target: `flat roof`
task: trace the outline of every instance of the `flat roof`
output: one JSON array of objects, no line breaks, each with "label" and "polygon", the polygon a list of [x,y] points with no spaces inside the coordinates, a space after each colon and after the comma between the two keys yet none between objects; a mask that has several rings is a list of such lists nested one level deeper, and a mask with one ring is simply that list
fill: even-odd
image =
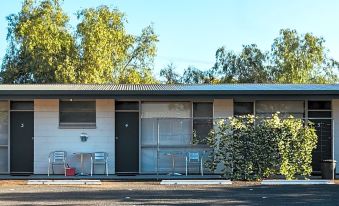
[{"label": "flat roof", "polygon": [[212,84],[198,84],[194,85],[184,84],[176,84],[172,85],[168,84],[138,84],[134,85],[128,84],[0,84],[0,96],[39,95],[101,95],[134,95],[132,96],[141,95],[199,95],[239,95],[237,94],[248,95],[252,94],[255,95],[280,95],[287,94],[292,95],[299,94],[314,95],[312,94],[327,95],[339,95],[339,84]]}]

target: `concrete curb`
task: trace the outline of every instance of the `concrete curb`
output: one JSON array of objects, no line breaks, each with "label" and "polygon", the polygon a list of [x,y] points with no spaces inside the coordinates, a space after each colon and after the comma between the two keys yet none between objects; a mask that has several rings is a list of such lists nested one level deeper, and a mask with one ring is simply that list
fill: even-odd
[{"label": "concrete curb", "polygon": [[223,185],[227,184],[231,184],[233,183],[229,180],[163,180],[159,183],[162,185],[218,185],[223,184]]},{"label": "concrete curb", "polygon": [[261,185],[319,185],[330,184],[334,184],[334,181],[332,180],[263,180],[261,183]]},{"label": "concrete curb", "polygon": [[101,185],[101,181],[99,180],[28,180],[27,183],[29,185]]}]

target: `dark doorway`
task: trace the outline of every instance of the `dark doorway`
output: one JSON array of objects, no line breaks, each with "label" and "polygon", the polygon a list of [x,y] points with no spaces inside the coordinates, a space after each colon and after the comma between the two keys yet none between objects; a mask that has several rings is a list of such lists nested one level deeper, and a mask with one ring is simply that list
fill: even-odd
[{"label": "dark doorway", "polygon": [[115,127],[115,163],[116,173],[121,175],[122,174],[135,174],[139,173],[139,112],[116,112]]},{"label": "dark doorway", "polygon": [[11,174],[33,174],[34,148],[34,111],[11,111],[10,116],[10,170]]},{"label": "dark doorway", "polygon": [[332,145],[333,133],[332,120],[331,101],[308,101],[308,115],[309,121],[313,123],[316,130],[316,133],[318,137],[317,146],[313,152],[312,159],[312,168],[314,174],[319,174],[321,170],[321,162],[324,160],[332,160]]},{"label": "dark doorway", "polygon": [[324,160],[331,160],[332,158],[332,120],[330,119],[313,119],[315,120],[311,120],[314,124],[315,130],[316,128],[316,133],[318,137],[317,147],[316,148],[313,152],[312,158],[312,166],[313,172],[320,172],[321,170],[321,162]]}]

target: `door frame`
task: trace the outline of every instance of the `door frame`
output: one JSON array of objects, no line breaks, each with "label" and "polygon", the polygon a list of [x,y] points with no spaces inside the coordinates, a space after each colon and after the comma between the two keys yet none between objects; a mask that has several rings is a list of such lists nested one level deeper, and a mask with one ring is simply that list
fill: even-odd
[{"label": "door frame", "polygon": [[[33,148],[32,146],[33,152],[33,165],[32,174],[34,174],[34,153],[35,149],[34,145],[35,137],[34,131],[35,127],[35,120],[34,107],[35,103],[34,100],[30,99],[22,99],[18,100],[7,100],[8,104],[8,173],[6,174],[11,174],[11,146],[12,148],[11,140],[11,112],[33,112]],[[11,109],[11,105],[13,101],[18,102],[33,102],[33,108],[28,110],[19,110]],[[25,172],[21,174],[28,174]],[[19,174],[18,171],[17,173]]]},{"label": "door frame", "polygon": [[[116,120],[117,122],[116,114],[117,112],[124,113],[138,113],[138,168],[138,173],[136,174],[140,174],[141,170],[141,111],[140,113],[141,107],[141,100],[131,99],[118,99],[120,100],[115,100],[114,115],[115,113],[114,124],[115,129],[114,142],[114,154],[115,152],[114,159],[115,159],[114,164],[115,170],[115,174],[119,173],[120,172],[117,172],[116,162],[117,164],[116,145],[116,139],[115,139],[117,131],[116,130]],[[120,109],[116,109],[116,103],[119,102],[134,102],[138,104],[138,109],[126,109],[122,110]]]}]

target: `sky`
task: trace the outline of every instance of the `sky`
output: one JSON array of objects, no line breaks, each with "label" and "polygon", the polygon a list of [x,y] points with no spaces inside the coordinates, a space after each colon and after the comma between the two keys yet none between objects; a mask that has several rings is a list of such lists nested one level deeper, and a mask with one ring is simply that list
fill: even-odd
[{"label": "sky", "polygon": [[[279,34],[279,30],[283,28],[296,29],[300,34],[310,32],[317,36],[323,37],[326,41],[325,46],[329,51],[329,55],[339,61],[339,0],[333,0],[142,0],[65,0],[62,4],[63,9],[71,17],[70,26],[74,28],[77,23],[76,12],[85,8],[107,5],[116,8],[125,13],[128,20],[127,29],[132,34],[140,34],[141,29],[152,23],[159,37],[157,57],[155,59],[155,73],[158,77],[160,70],[170,63],[174,64],[180,73],[189,66],[194,66],[201,69],[208,69],[214,65],[216,50],[222,46],[239,53],[244,44],[257,44],[262,50],[269,50],[274,40]],[[6,39],[7,31],[7,15],[19,12],[22,4],[22,0],[1,0],[0,15],[0,60],[4,56],[7,45]]]}]

